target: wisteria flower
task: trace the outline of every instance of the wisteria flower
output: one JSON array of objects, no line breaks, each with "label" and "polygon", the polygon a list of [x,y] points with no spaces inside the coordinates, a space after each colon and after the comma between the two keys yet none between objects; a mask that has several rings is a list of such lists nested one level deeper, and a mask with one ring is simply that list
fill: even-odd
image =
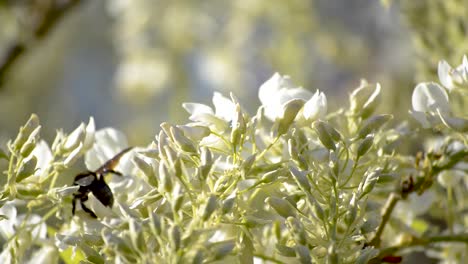
[{"label": "wisteria flower", "polygon": [[409,111],[418,122],[420,122],[425,128],[429,127],[434,124],[437,123],[438,119],[436,116],[438,111],[445,113],[450,113],[450,108],[448,95],[446,92],[441,86],[436,83],[428,82],[430,83],[421,83],[417,85],[413,91],[412,97],[412,101],[413,111]]},{"label": "wisteria flower", "polygon": [[291,102],[295,102],[302,101],[304,106],[303,109],[303,117],[307,120],[315,120],[324,117],[327,111],[327,100],[325,94],[317,90],[315,94],[313,94],[309,91],[301,87],[294,87],[289,76],[282,76],[278,73],[275,73],[272,77],[259,87],[259,98],[265,109],[265,116],[269,119],[273,121],[284,118],[286,113],[288,112],[288,106],[293,105],[295,106],[299,104]]},{"label": "wisteria flower", "polygon": [[444,60],[440,61],[438,67],[438,75],[439,79],[443,86],[450,90],[457,88],[462,88],[460,87],[468,88],[468,59],[466,55],[463,58],[463,62],[458,67],[454,68]]},{"label": "wisteria flower", "polygon": [[226,131],[229,127],[231,122],[237,115],[235,103],[222,95],[218,92],[215,92],[212,100],[215,108],[214,110],[210,107],[206,105],[197,103],[183,103],[182,106],[190,115],[189,119],[201,125],[206,126],[213,130],[217,132],[222,132]]}]

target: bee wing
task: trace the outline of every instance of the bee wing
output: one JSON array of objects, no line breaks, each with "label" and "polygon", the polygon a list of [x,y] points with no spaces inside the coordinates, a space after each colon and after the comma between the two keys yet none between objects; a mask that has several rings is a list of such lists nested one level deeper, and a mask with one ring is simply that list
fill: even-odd
[{"label": "bee wing", "polygon": [[100,167],[96,170],[96,173],[99,174],[103,174],[109,171],[113,171],[113,170],[117,165],[122,156],[132,149],[134,147],[128,147],[117,154],[112,158],[106,162]]},{"label": "bee wing", "polygon": [[96,175],[93,173],[88,173],[90,174],[85,174],[77,175],[75,178],[74,183],[75,185],[84,186],[88,186],[92,184],[92,182],[96,180]]}]

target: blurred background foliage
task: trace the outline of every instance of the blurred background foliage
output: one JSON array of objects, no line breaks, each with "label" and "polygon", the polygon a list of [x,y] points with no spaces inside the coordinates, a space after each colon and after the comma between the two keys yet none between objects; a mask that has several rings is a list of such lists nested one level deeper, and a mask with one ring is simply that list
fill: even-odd
[{"label": "blurred background foliage", "polygon": [[[347,95],[358,85],[361,77],[373,82],[381,82],[385,100],[380,110],[397,114],[404,119],[410,106],[410,94],[416,82],[436,80],[437,61],[444,58],[453,65],[458,65],[463,52],[467,53],[467,0],[355,1],[323,0],[300,0],[278,1],[246,0],[231,1],[223,0],[179,0],[175,1],[135,0],[82,1],[74,0],[0,0],[0,59],[17,42],[26,43],[26,50],[3,75],[0,90],[0,137],[2,142],[16,134],[19,127],[33,111],[40,116],[45,139],[52,139],[57,127],[69,131],[91,116],[95,117],[98,128],[112,126],[122,130],[128,135],[132,144],[147,144],[158,130],[161,122],[167,120],[173,123],[185,122],[187,115],[181,108],[181,103],[187,101],[210,102],[213,91],[220,91],[226,95],[232,90],[248,110],[254,110],[259,104],[257,93],[258,87],[276,71],[290,75],[297,85],[313,91],[317,88],[326,93],[332,110],[347,101]],[[77,3],[67,10],[42,40],[36,37],[34,29],[51,7],[61,6],[71,2]]]}]

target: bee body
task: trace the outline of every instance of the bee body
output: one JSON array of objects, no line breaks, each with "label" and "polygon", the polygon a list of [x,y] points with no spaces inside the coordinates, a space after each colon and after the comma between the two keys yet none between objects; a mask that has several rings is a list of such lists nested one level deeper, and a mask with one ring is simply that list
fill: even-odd
[{"label": "bee body", "polygon": [[90,192],[100,201],[103,205],[111,208],[113,206],[114,200],[113,194],[110,188],[105,181],[104,178],[105,175],[110,173],[122,176],[120,172],[115,171],[114,168],[122,156],[132,148],[127,148],[120,152],[95,171],[89,171],[81,173],[75,176],[74,183],[72,184],[80,186],[76,193],[73,195],[72,208],[72,214],[75,215],[76,206],[76,202],[79,201],[83,210],[89,214],[92,218],[97,218],[96,214],[83,203],[88,200],[88,196]]}]

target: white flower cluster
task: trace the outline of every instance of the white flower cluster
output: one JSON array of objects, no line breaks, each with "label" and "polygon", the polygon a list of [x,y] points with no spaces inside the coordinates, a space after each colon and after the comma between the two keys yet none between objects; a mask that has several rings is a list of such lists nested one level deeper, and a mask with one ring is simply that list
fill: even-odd
[{"label": "white flower cluster", "polygon": [[324,93],[317,90],[314,94],[307,90],[301,87],[294,87],[289,76],[282,76],[276,72],[270,79],[260,86],[259,91],[259,98],[265,109],[265,114],[270,120],[274,121],[286,118],[285,114],[288,113],[288,107],[299,104],[299,111],[302,107],[302,115],[295,116],[296,118],[310,121],[314,121],[321,118],[324,118],[327,112],[327,99]]},{"label": "white flower cluster", "polygon": [[427,82],[419,83],[415,88],[412,95],[412,104],[413,110],[409,113],[425,128],[434,127],[442,124],[451,129],[461,132],[468,132],[468,120],[462,117],[454,116],[452,112],[450,101],[450,94],[457,90],[461,90],[462,94],[468,92],[468,58],[464,56],[462,64],[453,69],[446,61],[439,62],[438,69],[439,79],[443,87],[437,83],[433,82]]}]

